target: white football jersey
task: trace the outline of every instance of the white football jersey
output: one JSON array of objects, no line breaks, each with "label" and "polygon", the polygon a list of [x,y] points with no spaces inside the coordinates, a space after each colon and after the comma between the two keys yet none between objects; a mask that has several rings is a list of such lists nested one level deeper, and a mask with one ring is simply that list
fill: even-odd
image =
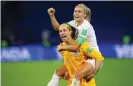
[{"label": "white football jersey", "polygon": [[71,20],[73,21],[68,22],[68,24],[78,29],[78,37],[82,37],[83,38],[88,42],[89,47],[91,47],[99,51],[100,53],[99,48],[97,42],[97,41],[94,29],[93,27],[88,20],[84,20],[82,24],[79,26],[78,27],[75,21],[76,20]]}]

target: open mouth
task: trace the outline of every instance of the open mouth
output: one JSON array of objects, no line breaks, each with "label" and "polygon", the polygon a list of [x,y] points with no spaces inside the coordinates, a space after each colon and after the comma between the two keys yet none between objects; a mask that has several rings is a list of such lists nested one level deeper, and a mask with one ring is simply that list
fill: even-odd
[{"label": "open mouth", "polygon": [[75,18],[80,18],[77,16],[75,16]]},{"label": "open mouth", "polygon": [[62,40],[63,39],[66,38],[66,35],[61,35]]}]

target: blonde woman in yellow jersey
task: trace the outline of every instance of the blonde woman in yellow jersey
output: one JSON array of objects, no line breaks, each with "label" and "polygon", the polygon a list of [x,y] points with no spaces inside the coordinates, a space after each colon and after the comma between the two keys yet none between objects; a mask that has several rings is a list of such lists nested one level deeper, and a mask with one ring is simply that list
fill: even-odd
[{"label": "blonde woman in yellow jersey", "polygon": [[[79,54],[75,56],[73,52],[66,51],[62,51],[61,54],[64,60],[64,64],[66,67],[70,78],[69,78],[68,82],[68,86],[96,86],[95,81],[95,79],[93,78],[88,82],[81,76],[85,76],[84,75],[80,76],[80,77],[79,81],[80,80],[78,83],[77,81],[75,85],[72,84],[72,80],[75,76],[76,72],[77,72],[83,69],[82,66],[85,62],[85,61],[87,58],[87,56],[85,56],[82,49],[81,48],[77,54]],[[65,42],[63,42],[62,45],[67,45],[67,43]]]},{"label": "blonde woman in yellow jersey", "polygon": [[[95,86],[95,81],[93,77],[89,82],[86,82],[86,80],[82,78],[86,76],[86,73],[87,75],[90,70],[90,72],[94,70],[91,64],[87,63],[87,66],[91,68],[86,69],[88,70],[87,71],[85,70],[84,65],[86,60],[90,58],[87,57],[95,58],[93,59],[100,60],[100,62],[103,61],[103,58],[101,54],[95,50],[94,50],[90,48],[88,48],[88,46],[86,42],[84,43],[83,43],[78,51],[78,53],[76,57],[73,52],[66,51],[62,51],[61,53],[64,60],[64,63],[68,71],[70,77],[69,82],[69,86],[71,85],[72,86]],[[63,42],[62,45],[64,46],[68,44],[75,44],[75,39],[74,41],[75,35],[75,34],[73,30],[70,26],[66,24],[62,24],[60,27],[59,33],[61,38]],[[78,80],[78,81],[73,82],[77,84],[73,84],[72,81],[73,78],[77,78]]]},{"label": "blonde woman in yellow jersey", "polygon": [[[91,68],[86,69],[88,70],[85,69],[86,65],[86,61],[85,63],[86,60],[91,58],[92,59],[97,59],[95,60],[102,63],[104,59],[102,55],[98,51],[94,49],[89,47],[87,43],[88,42],[84,42],[78,50],[78,53],[76,57],[73,52],[65,51],[63,51],[62,55],[64,59],[64,63],[66,66],[70,76],[70,81],[69,79],[70,83],[73,78],[78,80],[74,80],[76,81],[71,84],[71,86],[95,86],[95,81],[93,77],[88,83],[87,83],[85,79],[82,78],[86,76],[87,76],[89,72],[93,71],[95,69],[92,66],[92,64],[87,63],[87,66]],[[72,29],[69,25],[65,24],[64,24],[60,26],[59,32],[61,39],[62,37],[63,42],[65,42],[63,46],[67,45],[68,44],[75,44],[75,41],[73,35],[69,34],[69,35],[73,37],[69,38],[66,41],[67,35],[68,34],[66,33],[71,32],[72,34]],[[65,30],[66,26],[69,29],[66,30]],[[66,31],[66,32],[62,32],[65,31]],[[67,30],[69,31],[67,32]],[[74,39],[71,39],[72,38]]]}]

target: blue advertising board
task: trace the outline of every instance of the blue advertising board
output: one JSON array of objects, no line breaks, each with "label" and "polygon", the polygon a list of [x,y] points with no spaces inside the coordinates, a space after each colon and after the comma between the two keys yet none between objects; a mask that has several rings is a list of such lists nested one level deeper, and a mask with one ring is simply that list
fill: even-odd
[{"label": "blue advertising board", "polygon": [[[58,51],[57,51],[56,47],[57,46],[53,47],[46,48],[40,45],[30,45],[32,46],[27,46],[15,47],[1,48],[1,60],[2,62],[13,61],[24,61],[39,60],[62,60],[62,58]],[[124,45],[118,44],[100,44],[99,47],[100,47],[100,51],[105,58],[133,58],[133,44],[129,45],[123,44]]]},{"label": "blue advertising board", "polygon": [[44,50],[45,49],[41,46],[22,46],[20,47],[15,47],[1,48],[1,61],[23,61],[38,60],[43,60],[44,56],[44,52],[43,54]]},{"label": "blue advertising board", "polygon": [[133,58],[133,44],[101,44],[99,45],[100,49],[100,50],[102,54],[105,58],[111,57],[112,58]]}]

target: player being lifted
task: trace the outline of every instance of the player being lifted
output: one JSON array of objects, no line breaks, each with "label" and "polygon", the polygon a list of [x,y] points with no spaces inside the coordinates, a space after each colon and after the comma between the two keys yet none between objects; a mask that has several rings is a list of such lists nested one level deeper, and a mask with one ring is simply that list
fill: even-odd
[{"label": "player being lifted", "polygon": [[[63,45],[59,45],[58,48],[59,51],[65,50],[70,51],[77,51],[83,42],[86,41],[89,47],[94,49],[98,51],[98,53],[99,51],[100,53],[99,48],[97,44],[96,35],[95,37],[95,32],[92,25],[90,24],[90,20],[91,14],[90,10],[86,5],[82,4],[79,4],[75,7],[73,15],[74,16],[74,20],[73,20],[67,23],[70,24],[72,26],[77,28],[79,33],[77,39],[76,38],[76,43],[74,44],[62,46]],[[51,19],[52,24],[55,30],[59,30],[59,28],[60,24],[57,21],[54,15],[55,11],[53,8],[49,8],[48,11],[49,15]],[[86,63],[89,63],[93,65],[95,65],[95,59],[87,59],[86,62],[85,67],[89,68],[88,64]],[[101,64],[96,63],[96,67],[93,75],[98,71],[101,66]],[[57,79],[54,81],[58,83],[58,82],[59,76],[57,75],[59,74],[56,74],[52,75],[58,77],[58,79]]]}]

